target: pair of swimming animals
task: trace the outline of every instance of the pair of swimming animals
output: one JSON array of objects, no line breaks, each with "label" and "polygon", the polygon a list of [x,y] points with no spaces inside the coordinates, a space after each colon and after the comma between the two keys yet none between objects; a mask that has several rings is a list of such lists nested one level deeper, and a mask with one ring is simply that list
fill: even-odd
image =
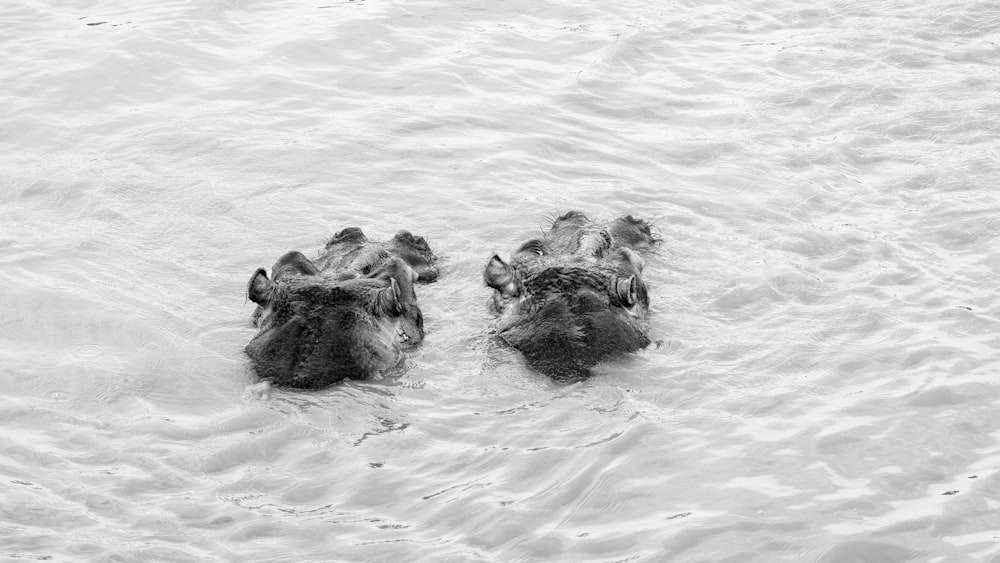
[{"label": "pair of swimming animals", "polygon": [[[401,230],[390,241],[372,241],[356,226],[335,233],[314,261],[297,251],[287,252],[272,266],[270,278],[262,267],[256,270],[248,282],[247,297],[257,305],[252,318],[259,331],[245,348],[257,377],[275,385],[318,390],[346,379],[369,379],[379,377],[400,364],[407,352],[424,339],[423,316],[417,301],[416,285],[438,279],[437,257],[424,238]],[[515,249],[507,262],[494,254],[485,266],[483,279],[492,292],[488,307],[496,318],[492,331],[501,342],[521,352],[530,367],[560,380],[585,378],[596,364],[612,356],[634,352],[650,345],[646,320],[650,301],[642,275],[645,260],[640,256],[660,242],[647,221],[628,215],[601,223],[576,210],[557,217],[542,237],[525,241]]]}]

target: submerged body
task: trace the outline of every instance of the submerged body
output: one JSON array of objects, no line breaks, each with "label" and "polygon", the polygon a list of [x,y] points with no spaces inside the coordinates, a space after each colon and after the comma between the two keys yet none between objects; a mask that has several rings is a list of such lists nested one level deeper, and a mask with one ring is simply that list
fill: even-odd
[{"label": "submerged body", "polygon": [[641,277],[644,262],[636,251],[649,248],[657,242],[645,221],[627,215],[605,224],[592,221],[581,212],[572,211],[557,218],[543,237],[521,243],[507,263],[494,254],[486,267],[483,280],[494,290],[490,308],[498,316],[494,331],[502,341],[520,351],[534,369],[557,378],[578,378],[587,376],[593,366],[612,355],[637,351],[649,345],[646,323],[649,301],[646,287]]},{"label": "submerged body", "polygon": [[422,314],[417,303],[414,285],[422,277],[415,267],[426,273],[426,280],[436,277],[435,258],[425,240],[401,230],[391,242],[369,242],[359,228],[347,228],[333,236],[314,263],[297,251],[286,252],[273,266],[270,279],[262,267],[251,276],[247,289],[247,297],[258,305],[252,318],[259,331],[245,349],[259,378],[279,385],[315,389],[325,387],[347,378],[366,379],[379,376],[400,363],[406,351],[422,341],[424,336]]}]

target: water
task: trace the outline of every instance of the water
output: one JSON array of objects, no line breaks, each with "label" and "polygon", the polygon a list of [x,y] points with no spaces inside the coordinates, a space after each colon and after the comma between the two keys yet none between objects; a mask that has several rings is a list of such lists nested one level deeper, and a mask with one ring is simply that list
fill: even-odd
[{"label": "water", "polygon": [[[757,2],[383,1],[34,2],[14,0],[0,14],[0,428],[0,557],[13,560],[178,561],[1000,561],[1000,308],[997,304],[1000,158],[1000,7],[990,2]],[[325,237],[348,225],[384,239],[403,227],[426,237],[443,258],[440,281],[418,289],[429,337],[403,376],[309,393],[282,391],[257,397],[242,349],[253,333],[244,287],[252,271],[294,248],[314,257]],[[632,212],[655,220],[666,244],[646,259],[656,348],[602,365],[586,383],[556,385],[483,339],[490,320],[480,273],[489,256],[536,234],[552,214],[572,209],[603,218]]]}]

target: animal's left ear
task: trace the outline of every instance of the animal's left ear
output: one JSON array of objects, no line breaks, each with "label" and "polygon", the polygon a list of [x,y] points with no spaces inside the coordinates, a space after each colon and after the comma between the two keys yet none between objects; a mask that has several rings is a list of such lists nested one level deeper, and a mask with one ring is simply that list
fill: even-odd
[{"label": "animal's left ear", "polygon": [[493,255],[485,268],[483,278],[486,285],[498,291],[505,297],[512,297],[518,295],[519,291],[517,280],[516,270],[501,259],[497,255]]},{"label": "animal's left ear", "polygon": [[370,277],[389,280],[397,284],[399,291],[405,293],[404,297],[415,299],[415,295],[413,291],[413,284],[419,279],[419,274],[404,260],[397,258],[391,258],[378,269],[371,273]]},{"label": "animal's left ear", "polygon": [[611,281],[610,291],[612,298],[624,307],[631,307],[640,301],[641,281],[636,275],[632,275],[625,278],[615,276]]},{"label": "animal's left ear", "polygon": [[274,286],[273,282],[267,277],[266,271],[262,268],[258,268],[248,281],[247,288],[247,297],[252,301],[260,305],[264,305],[268,302]]},{"label": "animal's left ear", "polygon": [[388,279],[389,286],[378,291],[375,304],[377,308],[378,313],[394,316],[402,315],[403,309],[401,303],[401,290],[399,285],[395,279],[391,277]]}]

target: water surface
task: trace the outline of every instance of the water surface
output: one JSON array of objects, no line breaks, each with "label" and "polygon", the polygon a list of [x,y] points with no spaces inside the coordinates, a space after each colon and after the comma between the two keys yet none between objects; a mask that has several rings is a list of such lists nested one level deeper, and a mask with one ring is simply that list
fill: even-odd
[{"label": "water surface", "polygon": [[[0,556],[9,559],[124,561],[1000,561],[1000,434],[997,180],[1000,176],[1000,9],[992,2],[780,2],[356,1],[56,2],[14,0],[0,17],[0,454]],[[426,237],[442,256],[440,281],[418,288],[429,336],[402,376],[310,392],[280,391],[257,397],[242,348],[253,334],[244,288],[252,272],[293,248],[313,257],[327,236],[348,225],[385,239],[403,227]],[[603,219],[630,212],[655,220],[665,243],[646,259],[655,348],[601,365],[589,381],[563,386],[530,371],[516,354],[489,345],[482,269],[489,257],[537,234],[552,215],[574,208]]]}]

